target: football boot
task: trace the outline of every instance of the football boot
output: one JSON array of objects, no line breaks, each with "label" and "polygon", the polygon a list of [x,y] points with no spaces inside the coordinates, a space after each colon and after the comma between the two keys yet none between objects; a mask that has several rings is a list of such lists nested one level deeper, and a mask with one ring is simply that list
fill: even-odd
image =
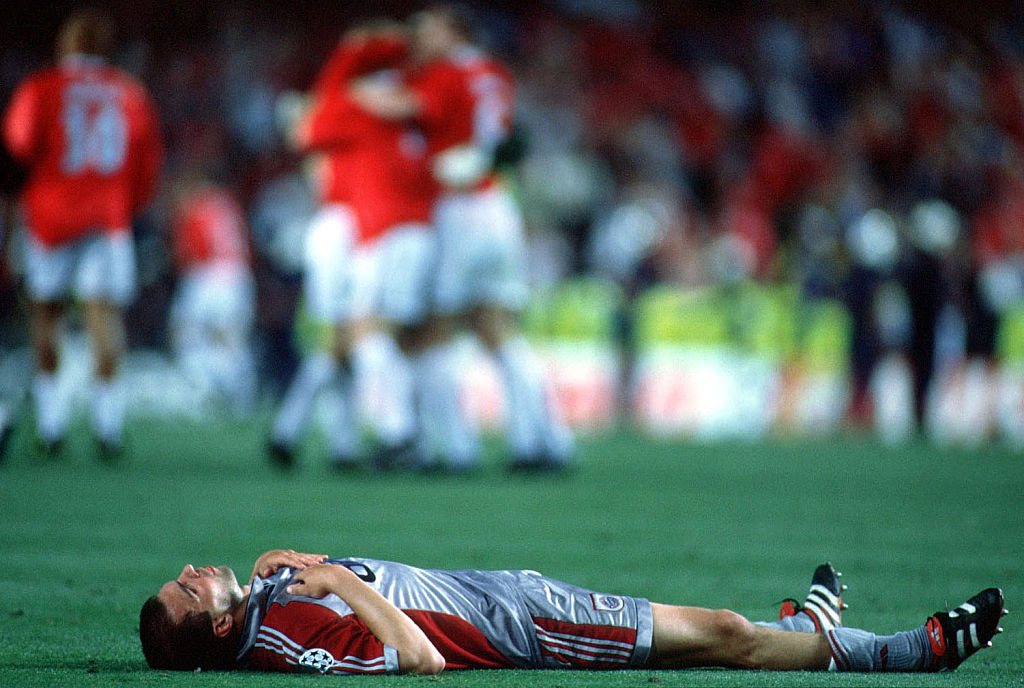
[{"label": "football boot", "polygon": [[933,670],[938,671],[953,671],[965,660],[979,650],[991,646],[991,639],[1002,631],[998,621],[1006,614],[1003,593],[999,588],[987,588],[949,612],[938,612],[928,619],[925,625],[934,658]]},{"label": "football boot", "polygon": [[834,569],[829,562],[815,568],[807,597],[802,606],[797,600],[790,598],[783,600],[780,608],[779,619],[802,613],[807,614],[814,623],[815,632],[822,633],[842,625],[841,620],[841,612],[849,606],[842,601],[842,593],[848,587],[838,581],[842,574]]}]

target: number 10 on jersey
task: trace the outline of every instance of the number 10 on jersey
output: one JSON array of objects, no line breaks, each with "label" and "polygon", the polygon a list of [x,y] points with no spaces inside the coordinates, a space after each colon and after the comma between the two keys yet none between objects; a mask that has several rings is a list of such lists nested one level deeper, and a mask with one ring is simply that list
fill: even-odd
[{"label": "number 10 on jersey", "polygon": [[66,145],[62,163],[63,170],[69,174],[78,174],[90,170],[107,175],[116,174],[121,168],[125,159],[127,147],[127,125],[118,91],[107,86],[88,84],[72,84],[65,90],[62,115]]}]

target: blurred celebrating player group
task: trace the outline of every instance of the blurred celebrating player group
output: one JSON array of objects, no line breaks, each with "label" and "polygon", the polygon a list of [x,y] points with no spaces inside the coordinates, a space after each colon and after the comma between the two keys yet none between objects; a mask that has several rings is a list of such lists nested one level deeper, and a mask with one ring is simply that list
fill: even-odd
[{"label": "blurred celebrating player group", "polygon": [[331,429],[330,446],[334,465],[345,469],[359,462],[357,403],[361,389],[382,378],[369,419],[379,441],[371,459],[376,467],[469,470],[480,460],[479,434],[459,399],[457,357],[452,341],[458,323],[467,321],[496,361],[504,384],[512,469],[536,470],[564,468],[574,451],[570,432],[548,403],[542,377],[529,345],[516,329],[514,315],[527,301],[522,218],[493,164],[495,148],[510,134],[514,87],[508,72],[473,43],[470,19],[454,8],[443,6],[414,15],[410,39],[398,26],[373,22],[348,32],[318,77],[307,108],[294,126],[294,141],[302,150],[321,154],[322,202],[307,238],[306,300],[312,316],[334,328],[331,349],[304,359],[274,422],[271,451],[280,463],[292,464],[295,445],[319,389],[334,379],[340,383],[344,405]]},{"label": "blurred celebrating player group", "polygon": [[[293,466],[302,433],[323,390],[336,388],[327,442],[333,467],[467,471],[479,465],[479,430],[460,395],[456,332],[467,324],[496,364],[503,388],[510,470],[560,470],[571,462],[575,441],[549,401],[540,364],[516,324],[516,314],[527,302],[524,228],[520,213],[495,166],[495,151],[511,133],[515,87],[508,71],[475,44],[473,17],[456,6],[437,6],[414,15],[407,25],[381,21],[364,22],[346,33],[287,122],[287,138],[312,164],[320,203],[305,236],[304,312],[330,336],[302,360],[275,414],[268,440],[269,456],[280,466]],[[63,304],[72,291],[81,301],[97,359],[93,427],[104,457],[121,453],[124,404],[116,370],[124,339],[121,314],[136,285],[131,223],[156,190],[162,150],[156,118],[142,86],[107,63],[111,26],[102,15],[86,11],[67,23],[59,43],[57,65],[28,79],[17,92],[4,119],[5,140],[13,155],[30,170],[23,196],[30,238],[26,260],[37,362],[33,388],[39,445],[48,453],[56,453],[68,431],[70,408],[57,383],[57,331]],[[208,379],[241,411],[253,396],[254,372],[245,337],[253,318],[253,291],[242,221],[231,200],[199,171],[176,190],[175,252],[182,274],[169,328],[176,355],[187,374]],[[372,445],[362,446],[362,427],[372,429]]]}]

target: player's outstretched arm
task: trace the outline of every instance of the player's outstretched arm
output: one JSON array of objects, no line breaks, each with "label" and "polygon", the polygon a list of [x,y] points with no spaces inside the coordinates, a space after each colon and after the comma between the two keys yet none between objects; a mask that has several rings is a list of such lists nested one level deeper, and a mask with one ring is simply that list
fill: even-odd
[{"label": "player's outstretched arm", "polygon": [[418,96],[411,90],[400,86],[373,83],[366,80],[356,80],[348,91],[349,98],[367,112],[383,119],[397,121],[415,118],[420,113],[421,107]]},{"label": "player's outstretched arm", "polygon": [[395,648],[398,652],[399,668],[402,673],[438,674],[446,667],[444,658],[418,626],[405,614],[346,567],[340,565],[318,564],[307,567],[296,575],[294,581],[286,590],[290,594],[321,598],[332,592],[341,597],[374,635],[383,643]]},{"label": "player's outstretched arm", "polygon": [[298,553],[291,549],[283,550],[269,550],[259,556],[254,565],[252,574],[250,578],[250,584],[257,576],[262,578],[266,577],[285,567],[289,567],[301,570],[309,566],[321,563],[327,559],[327,555]]}]

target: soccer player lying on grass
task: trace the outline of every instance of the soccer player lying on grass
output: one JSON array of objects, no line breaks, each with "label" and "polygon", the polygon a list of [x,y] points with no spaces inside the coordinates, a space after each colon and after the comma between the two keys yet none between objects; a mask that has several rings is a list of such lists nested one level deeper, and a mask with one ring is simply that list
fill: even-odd
[{"label": "soccer player lying on grass", "polygon": [[437,674],[444,669],[524,668],[549,669],[667,669],[709,666],[774,670],[913,671],[952,670],[976,651],[990,645],[1004,611],[1002,591],[992,587],[949,612],[938,612],[916,629],[884,636],[841,626],[842,590],[837,573],[829,564],[820,565],[813,574],[810,592],[803,605],[787,599],[777,622],[753,624],[735,612],[651,603],[645,599],[592,592],[527,571],[427,570],[392,562],[358,558],[336,559],[275,549],[258,557],[249,585],[240,586],[231,568],[185,566],[178,578],[168,582],[142,606],[139,632],[148,665],[160,669],[243,669],[284,672]]}]

